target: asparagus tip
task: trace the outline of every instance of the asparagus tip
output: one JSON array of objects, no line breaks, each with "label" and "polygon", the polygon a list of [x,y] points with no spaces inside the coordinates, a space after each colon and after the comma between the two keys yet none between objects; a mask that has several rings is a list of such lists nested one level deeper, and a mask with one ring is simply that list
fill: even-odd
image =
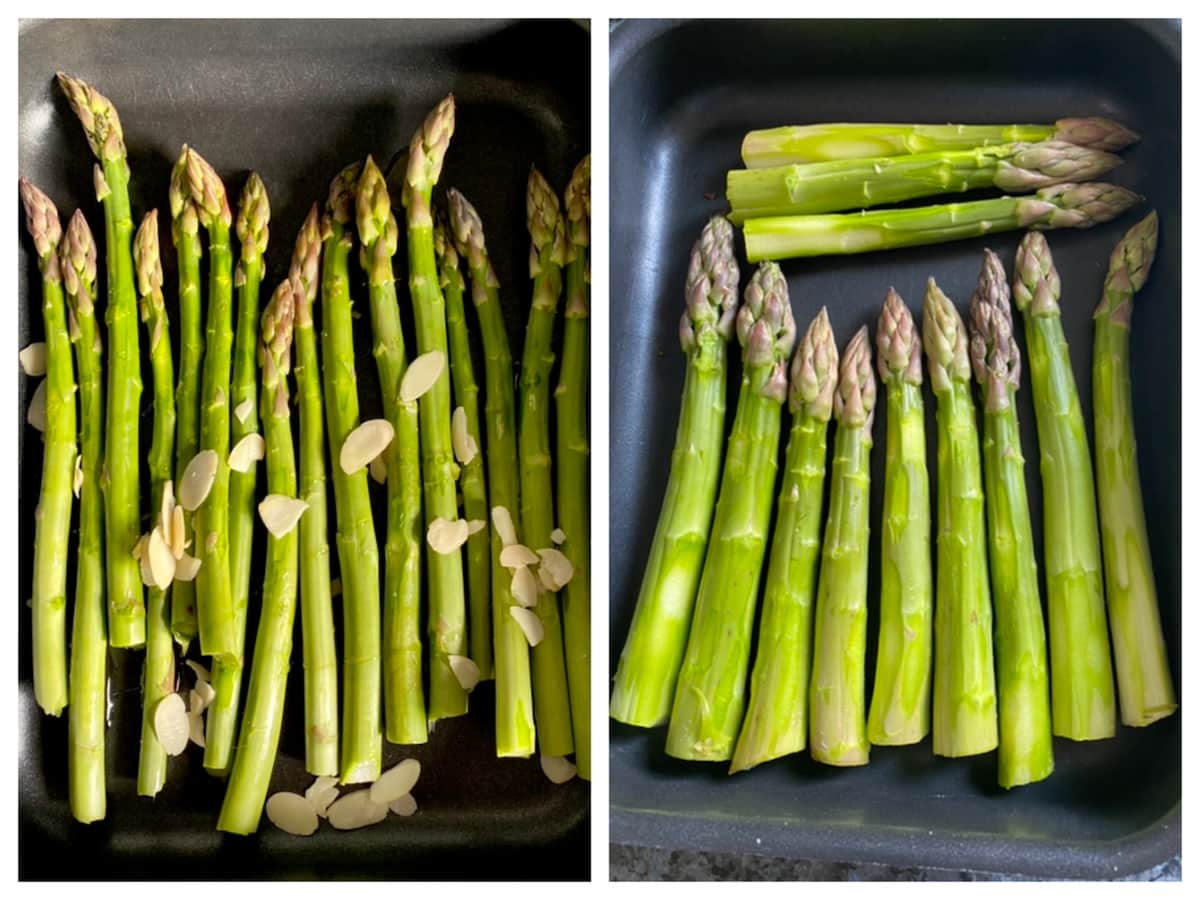
[{"label": "asparagus tip", "polygon": [[256,172],[251,172],[243,189],[239,202],[236,232],[241,245],[241,256],[244,261],[260,260],[266,250],[269,238],[270,204],[265,184]]},{"label": "asparagus tip", "polygon": [[26,224],[44,269],[62,238],[62,229],[58,211],[52,200],[42,191],[26,178],[19,178],[19,189],[26,218]]},{"label": "asparagus tip", "polygon": [[875,378],[872,364],[868,329],[865,324],[855,334],[848,343],[841,360],[837,386],[833,399],[833,413],[840,424],[860,428],[869,433],[872,425],[876,392]]},{"label": "asparagus tip", "polygon": [[1035,316],[1057,315],[1061,282],[1053,261],[1048,242],[1042,232],[1032,231],[1024,236],[1018,248],[1014,264],[1012,295],[1019,310]]},{"label": "asparagus tip", "polygon": [[836,389],[839,363],[837,347],[828,317],[827,309],[824,305],[810,324],[795,353],[790,372],[789,406],[794,415],[802,411],[805,415],[819,421],[828,422],[832,414],[834,393]]},{"label": "asparagus tip", "polygon": [[113,160],[126,157],[122,127],[115,107],[110,100],[89,84],[60,70],[56,77],[74,112],[80,121],[93,154],[100,160]]},{"label": "asparagus tip", "polygon": [[935,394],[949,390],[952,381],[967,381],[970,377],[966,330],[961,318],[953,303],[937,284],[934,278],[930,277],[927,283],[922,321],[923,342],[928,361],[928,369],[932,388]]},{"label": "asparagus tip", "polygon": [[579,248],[588,246],[590,235],[590,213],[591,207],[590,184],[590,153],[577,164],[568,183],[564,197],[564,203],[566,218],[566,231],[569,244],[569,252],[573,258]]},{"label": "asparagus tip", "polygon": [[455,103],[453,94],[449,94],[439,102],[427,116],[414,134],[410,144],[405,183],[404,200],[406,206],[413,210],[414,194],[425,197],[439,179],[445,155],[455,128]]},{"label": "asparagus tip", "polygon": [[326,204],[326,218],[343,226],[351,222],[354,216],[355,190],[363,164],[357,161],[348,165],[338,172],[331,181]]},{"label": "asparagus tip", "polygon": [[749,367],[771,366],[771,372],[761,391],[762,395],[783,402],[786,396],[788,384],[786,367],[796,339],[796,330],[788,295],[787,281],[777,263],[766,261],[759,265],[745,291],[742,306],[737,314],[736,327],[745,363]]},{"label": "asparagus tip", "polygon": [[877,353],[877,363],[880,379],[886,383],[904,382],[916,385],[922,384],[921,344],[911,312],[895,288],[889,288],[878,320],[876,337]]},{"label": "asparagus tip", "polygon": [[145,297],[161,291],[163,281],[158,234],[157,210],[152,209],[145,216],[135,235],[133,246],[133,255],[138,294]]},{"label": "asparagus tip", "polygon": [[977,285],[971,299],[969,309],[970,331],[969,352],[972,369],[983,393],[985,409],[991,413],[1009,407],[1011,394],[1020,384],[1020,352],[1013,337],[1009,290],[1003,266],[998,256],[988,248],[985,253]]},{"label": "asparagus tip", "polygon": [[686,283],[686,304],[680,325],[680,338],[684,351],[689,352],[700,343],[700,333],[706,328],[712,328],[721,340],[728,340],[732,334],[737,310],[739,271],[734,249],[734,232],[729,222],[721,216],[714,216],[709,220],[692,249]]},{"label": "asparagus tip", "polygon": [[1055,139],[1076,145],[1106,151],[1119,151],[1140,141],[1142,136],[1117,122],[1103,117],[1077,117],[1058,120],[1056,125]]},{"label": "asparagus tip", "polygon": [[1110,257],[1109,269],[1105,284],[1106,292],[1111,288],[1133,292],[1140,291],[1147,279],[1156,254],[1158,237],[1158,217],[1156,211],[1151,211],[1148,215],[1128,230],[1115,247]]},{"label": "asparagus tip", "polygon": [[61,269],[68,302],[73,315],[90,314],[96,287],[97,267],[97,252],[95,240],[82,210],[77,209],[70,220],[63,239],[59,245]]}]

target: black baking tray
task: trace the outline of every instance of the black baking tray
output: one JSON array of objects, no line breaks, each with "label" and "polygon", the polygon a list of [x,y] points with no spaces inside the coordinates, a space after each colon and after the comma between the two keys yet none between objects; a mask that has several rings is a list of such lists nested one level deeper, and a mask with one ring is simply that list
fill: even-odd
[{"label": "black baking tray", "polygon": [[[286,271],[296,232],[312,201],[323,202],[330,180],[342,166],[371,152],[383,166],[405,147],[424,114],[448,91],[457,96],[457,130],[442,174],[441,187],[457,186],[475,203],[485,223],[514,353],[518,359],[529,302],[524,196],[529,166],[535,163],[559,191],[589,146],[589,35],[570,21],[70,21],[22,22],[19,31],[19,170],[51,195],[65,220],[80,205],[99,236],[104,222],[92,188],[92,159],[82,131],[52,77],[59,68],[91,81],[118,106],[130,155],[134,215],[158,206],[169,308],[174,315],[175,257],[168,233],[167,189],[171,164],[187,141],[219,170],[234,201],[251,167],[261,173],[273,207],[263,301]],[[196,747],[170,763],[167,787],[154,801],[135,797],[141,653],[111,651],[112,709],[108,740],[108,816],[101,825],[79,826],[68,815],[65,720],[42,716],[32,698],[28,608],[19,603],[19,857],[21,878],[320,878],[583,879],[589,874],[589,785],[579,780],[557,787],[545,778],[537,761],[494,758],[492,686],[479,686],[468,717],[440,722],[428,745],[407,749],[385,744],[385,766],[409,755],[422,760],[418,815],[354,832],[337,832],[325,824],[311,839],[292,838],[264,821],[257,836],[237,839],[214,831],[223,789],[203,772]],[[40,442],[23,423],[34,380],[20,376],[20,597],[29,597],[32,573],[30,549],[40,473]],[[302,788],[312,781],[303,773],[303,712],[298,623],[283,734],[270,790]],[[19,212],[18,346],[41,337],[36,264]],[[365,318],[357,330],[363,417],[381,414]],[[395,262],[403,309],[407,310],[403,240]],[[146,371],[142,435],[148,442],[151,397]],[[261,558],[252,577],[251,611],[256,605]],[[381,490],[375,490],[377,526],[384,522]]]},{"label": "black baking tray", "polygon": [[[1070,115],[1106,114],[1144,135],[1111,179],[1141,192],[1161,216],[1160,247],[1151,279],[1136,301],[1132,341],[1133,389],[1141,475],[1165,631],[1178,690],[1180,623],[1181,28],[1177,22],[1056,21],[827,21],[621,21],[610,34],[611,248],[611,358],[623,359],[610,375],[610,669],[614,671],[628,629],[667,475],[685,366],[676,335],[689,249],[709,215],[724,211],[724,172],[740,165],[740,139],[749,128],[822,121],[1043,122]],[[1181,714],[1144,729],[1119,728],[1116,739],[1090,743],[1055,740],[1056,773],[1041,784],[1006,792],[996,786],[995,753],[964,760],[934,759],[928,739],[913,748],[873,748],[870,766],[849,771],[822,767],[800,753],[729,778],[722,764],[679,763],[664,754],[665,729],[610,728],[610,840],[619,844],[1052,877],[1107,878],[1142,870],[1181,853]],[[863,323],[873,330],[885,290],[894,285],[919,316],[925,280],[930,274],[964,310],[988,246],[1011,268],[1019,233],[941,246],[783,264],[800,330],[826,304],[840,348]],[[1063,284],[1063,318],[1085,417],[1091,423],[1091,320],[1113,244],[1137,218],[1137,212],[1090,231],[1048,234]],[[1041,542],[1041,496],[1033,415],[1027,377],[1018,399],[1036,542]],[[872,523],[880,520],[885,409],[876,410]],[[872,678],[878,590],[878,528],[873,528],[868,678]],[[925,389],[931,449],[933,398]],[[729,416],[738,370],[731,366]]]}]

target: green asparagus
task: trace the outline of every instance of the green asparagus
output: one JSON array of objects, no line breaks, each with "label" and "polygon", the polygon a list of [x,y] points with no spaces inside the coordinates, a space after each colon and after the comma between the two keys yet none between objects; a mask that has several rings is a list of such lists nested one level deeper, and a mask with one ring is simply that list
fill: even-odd
[{"label": "green asparagus", "polygon": [[784,276],[776,264],[766,262],[753,275],[736,318],[737,337],[743,348],[743,369],[736,416],[727,449],[712,533],[697,594],[686,652],[678,679],[667,738],[667,753],[681,759],[728,760],[732,755],[744,708],[744,692],[755,608],[772,509],[782,405],[788,390],[787,365],[796,337]]},{"label": "green asparagus", "polygon": [[616,720],[649,728],[667,721],[686,646],[692,611],[707,547],[721,467],[725,421],[727,343],[733,331],[739,274],[733,247],[733,230],[725,218],[715,217],[708,222],[692,250],[688,269],[685,310],[680,322],[680,339],[686,358],[686,374],[669,479],[629,633],[619,662],[608,713]]},{"label": "green asparagus", "polygon": [[1137,464],[1130,378],[1129,332],[1134,294],[1144,286],[1155,255],[1158,229],[1157,213],[1151,213],[1125,235],[1112,253],[1102,299],[1096,311],[1093,363],[1093,400],[1095,408],[1096,474],[1107,598],[1122,723],[1131,726],[1144,726],[1173,713],[1177,706],[1159,612]]}]

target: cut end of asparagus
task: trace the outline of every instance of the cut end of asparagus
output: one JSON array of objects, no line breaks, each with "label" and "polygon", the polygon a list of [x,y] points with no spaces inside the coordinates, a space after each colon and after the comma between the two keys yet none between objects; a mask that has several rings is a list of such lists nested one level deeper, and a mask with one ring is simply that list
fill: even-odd
[{"label": "cut end of asparagus", "polygon": [[1037,229],[1086,228],[1112,220],[1143,200],[1142,196],[1104,181],[1083,184],[1060,184],[1040,189],[1032,196],[1020,198],[1016,204],[1015,215],[1019,226]]},{"label": "cut end of asparagus", "polygon": [[1012,154],[999,162],[994,182],[1001,190],[1023,193],[1059,183],[1088,181],[1110,172],[1122,163],[1121,157],[1103,150],[1080,146],[1062,141],[1043,141],[1029,144],[1014,145]]},{"label": "cut end of asparagus", "polygon": [[76,210],[69,223],[64,238],[59,246],[59,253],[63,280],[72,314],[76,316],[93,314],[93,301],[95,296],[97,272],[97,249],[93,234],[81,210]]},{"label": "cut end of asparagus", "polygon": [[1105,281],[1103,298],[1095,313],[1096,317],[1107,317],[1118,324],[1128,328],[1131,318],[1133,293],[1141,290],[1147,279],[1156,254],[1158,235],[1158,216],[1153,210],[1149,215],[1132,227],[1120,240],[1110,256],[1109,268]]},{"label": "cut end of asparagus", "polygon": [[171,208],[173,217],[187,219],[193,216],[198,224],[210,229],[219,222],[230,227],[232,218],[224,185],[212,166],[193,149],[185,145],[173,171],[170,193]]},{"label": "cut end of asparagus", "polygon": [[355,187],[359,179],[362,166],[358,161],[347,166],[336,175],[331,182],[326,204],[326,216],[343,227],[353,221],[355,209]]},{"label": "cut end of asparagus", "polygon": [[923,312],[923,342],[927,357],[931,384],[935,395],[950,390],[952,382],[966,382],[971,378],[966,329],[960,315],[952,302],[931,277],[928,281]]},{"label": "cut end of asparagus", "polygon": [[317,297],[318,277],[322,243],[320,218],[317,204],[313,203],[303,223],[296,239],[289,271],[289,278],[300,289],[295,293],[296,317],[299,324],[311,327],[311,305]]},{"label": "cut end of asparagus", "polygon": [[89,144],[95,156],[102,161],[120,159],[126,156],[122,127],[115,107],[108,99],[92,86],[63,72],[57,72],[57,79],[71,106],[83,126]]},{"label": "cut end of asparagus", "polygon": [[455,128],[455,103],[453,95],[447,95],[429,114],[415,133],[410,143],[404,193],[404,204],[411,212],[415,212],[413,202],[419,198],[424,198],[424,212],[428,216],[428,196],[440,177],[445,155]]},{"label": "cut end of asparagus", "polygon": [[850,340],[841,360],[838,382],[833,401],[833,413],[841,425],[861,428],[867,432],[871,431],[876,395],[876,387],[868,328],[864,325]]},{"label": "cut end of asparagus", "polygon": [[822,422],[828,422],[832,415],[834,394],[836,389],[838,370],[838,352],[826,308],[822,307],[800,342],[792,362],[790,374],[789,407],[794,415],[802,414]]},{"label": "cut end of asparagus", "polygon": [[1117,152],[1141,140],[1140,135],[1117,122],[1101,117],[1060,118],[1055,124],[1055,139],[1084,147],[1112,152]]},{"label": "cut end of asparagus", "polygon": [[564,197],[566,220],[566,235],[568,243],[568,261],[575,259],[581,248],[588,247],[590,240],[590,210],[591,206],[590,185],[590,154],[582,159],[575,169],[567,186]]},{"label": "cut end of asparagus", "polygon": [[257,173],[251,172],[244,187],[239,201],[236,225],[236,233],[241,245],[241,257],[244,262],[260,261],[267,248],[269,237],[270,206],[266,187]]},{"label": "cut end of asparagus", "polygon": [[734,233],[732,225],[724,217],[714,216],[707,223],[691,252],[686,284],[686,307],[680,326],[681,343],[685,352],[689,352],[702,343],[701,336],[705,330],[712,330],[725,342],[732,335],[737,309],[739,270],[734,250]]},{"label": "cut end of asparagus", "polygon": [[[458,191],[452,188],[448,193],[448,200],[451,228],[458,253],[466,258],[471,271],[477,272],[481,269],[486,269],[486,283],[483,287],[498,287],[498,282],[488,258],[482,222],[473,205]],[[484,295],[473,286],[474,297],[480,298]]]},{"label": "cut end of asparagus", "polygon": [[62,237],[62,228],[57,208],[47,195],[25,178],[19,180],[19,189],[25,213],[27,227],[35,246],[43,273],[47,274],[48,267],[57,272],[57,264],[54,260],[56,250]]},{"label": "cut end of asparagus", "polygon": [[[161,304],[163,279],[158,234],[157,210],[151,210],[144,218],[135,236],[133,244],[133,256],[139,297],[157,299],[156,305]],[[145,311],[142,318],[147,319]]]},{"label": "cut end of asparagus", "polygon": [[1012,321],[1007,280],[1000,258],[990,249],[985,251],[985,257],[976,288],[970,301],[970,360],[975,377],[981,388],[986,412],[998,412],[1008,408],[1020,381],[1020,353],[1012,332]]},{"label": "cut end of asparagus", "polygon": [[437,259],[440,276],[440,283],[443,289],[453,287],[460,292],[464,290],[465,284],[459,265],[459,257],[450,234],[444,214],[439,210],[434,219],[433,238],[434,251]]},{"label": "cut end of asparagus", "polygon": [[531,167],[528,182],[526,199],[527,225],[531,240],[531,278],[536,277],[545,261],[562,265],[565,257],[565,235],[558,197],[545,178],[535,167]]},{"label": "cut end of asparagus", "polygon": [[1058,300],[1061,290],[1061,282],[1053,261],[1047,240],[1041,233],[1034,231],[1026,234],[1019,245],[1015,259],[1012,289],[1012,296],[1019,310],[1036,317],[1059,316]]},{"label": "cut end of asparagus", "polygon": [[745,365],[749,368],[770,366],[771,372],[761,391],[762,395],[782,403],[785,399],[788,385],[786,367],[795,343],[796,329],[788,296],[787,281],[777,263],[764,262],[759,265],[745,291],[743,303],[738,313],[736,323],[739,341],[742,345]]},{"label": "cut end of asparagus", "polygon": [[262,368],[263,386],[276,390],[277,407],[280,398],[283,397],[283,408],[286,415],[286,376],[290,370],[290,358],[293,333],[295,306],[294,298],[295,286],[291,279],[285,279],[276,289],[263,310],[260,321],[259,361]]},{"label": "cut end of asparagus", "polygon": [[877,366],[881,380],[886,384],[906,383],[916,385],[922,384],[921,344],[911,312],[895,288],[889,288],[878,320],[876,340],[877,350]]}]

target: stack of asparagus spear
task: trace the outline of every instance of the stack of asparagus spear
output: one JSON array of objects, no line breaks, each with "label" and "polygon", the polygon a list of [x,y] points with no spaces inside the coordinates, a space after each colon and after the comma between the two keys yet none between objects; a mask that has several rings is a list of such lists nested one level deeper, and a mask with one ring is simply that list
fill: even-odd
[{"label": "stack of asparagus spear", "polygon": [[[539,755],[552,781],[590,775],[587,407],[590,163],[585,157],[568,184],[564,203],[536,169],[530,171],[528,205],[533,291],[517,409],[510,350],[481,220],[461,193],[449,192],[450,227],[435,221],[434,194],[455,127],[454,98],[443,99],[418,128],[409,149],[402,196],[417,353],[409,355],[392,262],[401,234],[383,173],[369,156],[334,176],[322,218],[314,205],[297,238],[287,275],[261,305],[271,212],[266,184],[252,172],[233,207],[221,177],[193,147],[184,146],[169,181],[170,229],[178,260],[177,308],[164,295],[157,210],[149,210],[134,237],[124,137],[116,108],[88,83],[58,76],[96,157],[95,187],[104,207],[107,292],[96,290],[96,243],[80,210],[64,233],[51,199],[23,179],[20,192],[41,269],[45,344],[21,352],[26,371],[46,373],[28,418],[46,433],[33,597],[35,695],[46,714],[70,713],[70,806],[82,823],[105,818],[105,648],[145,649],[145,671],[138,793],[153,798],[166,783],[168,757],[198,743],[208,772],[229,778],[217,828],[243,834],[255,831],[263,811],[288,830],[311,834],[318,814],[342,828],[371,823],[392,811],[411,815],[414,771],[382,770],[383,743],[422,744],[437,720],[467,713],[469,694],[480,680],[496,680],[496,754],[505,758]],[[279,740],[296,610],[300,612],[306,770],[319,777],[308,796],[264,803]],[[384,417],[361,421],[351,305],[360,283],[352,264],[356,247],[366,288]],[[148,497],[140,496],[141,310],[153,384]],[[479,408],[464,262],[487,363]],[[80,501],[77,582],[72,596],[66,585],[73,488]],[[373,522],[368,472],[387,486],[387,523]],[[343,641],[334,632],[331,544],[341,577]],[[185,697],[177,665],[198,639],[199,657],[184,660],[196,675]],[[565,271],[566,293],[561,365],[553,345]],[[557,371],[557,440],[552,444],[548,385]],[[256,576],[251,561],[266,529],[266,569]],[[372,785],[330,805],[338,783]],[[256,635],[247,635],[248,608],[261,599]],[[102,358],[101,313],[107,325],[107,389]],[[334,521],[327,521],[327,472],[333,485]],[[68,667],[66,618],[74,615]]]}]

